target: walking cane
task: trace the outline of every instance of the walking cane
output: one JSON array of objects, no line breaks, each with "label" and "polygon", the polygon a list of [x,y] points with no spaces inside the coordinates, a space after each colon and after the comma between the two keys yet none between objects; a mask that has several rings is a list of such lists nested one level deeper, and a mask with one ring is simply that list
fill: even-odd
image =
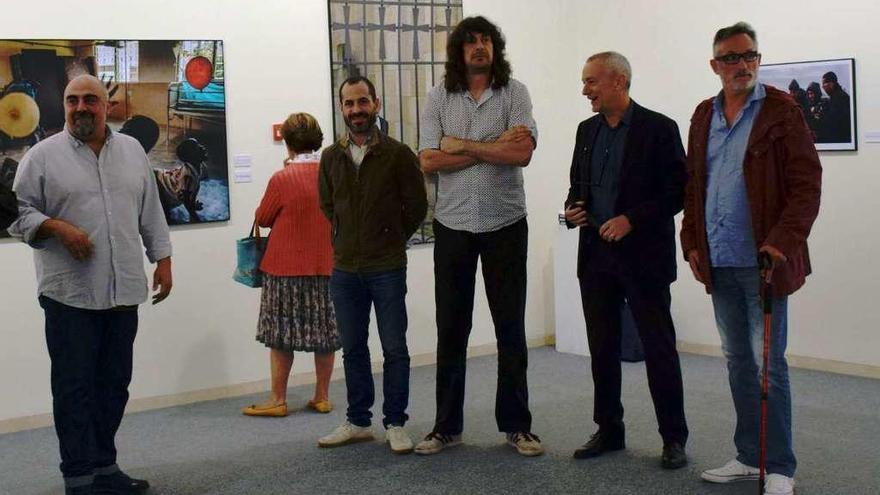
[{"label": "walking cane", "polygon": [[[768,390],[768,375],[770,343],[772,319],[772,284],[761,275],[761,290],[764,320],[763,351],[763,362],[761,382],[761,408],[759,442],[759,480],[758,491],[759,495],[763,495],[764,491],[765,471],[767,443]],[[760,274],[772,268],[772,261],[766,253],[760,253],[758,261]]]}]

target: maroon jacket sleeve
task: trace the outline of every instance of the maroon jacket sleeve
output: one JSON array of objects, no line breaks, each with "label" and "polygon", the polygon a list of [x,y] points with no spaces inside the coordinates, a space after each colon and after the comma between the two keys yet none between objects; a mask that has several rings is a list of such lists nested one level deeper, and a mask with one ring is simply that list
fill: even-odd
[{"label": "maroon jacket sleeve", "polygon": [[703,101],[695,110],[692,116],[689,129],[686,168],[687,176],[683,212],[682,227],[680,235],[681,248],[686,261],[690,251],[698,248],[697,241],[697,234],[698,230],[696,225],[697,211],[703,206],[698,203],[697,188],[704,187],[696,173],[696,164],[705,157],[696,157],[695,143],[704,138],[697,135],[700,121],[703,117],[707,103]]},{"label": "maroon jacket sleeve", "polygon": [[803,247],[818,213],[820,202],[822,168],[809,130],[799,107],[790,106],[785,117],[787,132],[781,147],[784,182],[786,194],[784,208],[778,222],[769,231],[765,244],[775,247],[788,257]]}]

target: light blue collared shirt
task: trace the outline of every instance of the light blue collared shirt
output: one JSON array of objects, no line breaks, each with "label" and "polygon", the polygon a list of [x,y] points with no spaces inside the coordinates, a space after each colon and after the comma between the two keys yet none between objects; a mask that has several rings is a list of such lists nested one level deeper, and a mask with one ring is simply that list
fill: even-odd
[{"label": "light blue collared shirt", "polygon": [[723,110],[723,91],[715,100],[708,140],[707,157],[706,227],[711,265],[715,267],[757,267],[757,251],[755,243],[750,208],[743,172],[743,163],[754,121],[761,110],[766,91],[763,85],[758,84],[735,120],[728,126]]},{"label": "light blue collared shirt", "polygon": [[[87,145],[64,130],[39,143],[27,152],[18,167],[13,188],[18,195],[19,219],[8,229],[9,233],[33,246],[39,294],[73,307],[98,310],[139,304],[147,300],[148,290],[141,244],[146,248],[146,255],[151,263],[172,255],[169,231],[160,202],[154,174],[142,147],[134,138],[107,130],[108,136],[98,157]],[[83,261],[74,260],[58,238],[35,240],[41,224],[51,218],[61,219],[85,231],[94,247],[92,257]]]}]

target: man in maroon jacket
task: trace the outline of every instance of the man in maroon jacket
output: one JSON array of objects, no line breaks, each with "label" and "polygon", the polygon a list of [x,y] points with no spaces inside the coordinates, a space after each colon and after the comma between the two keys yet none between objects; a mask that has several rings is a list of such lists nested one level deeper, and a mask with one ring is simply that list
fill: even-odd
[{"label": "man in maroon jacket", "polygon": [[[703,480],[720,483],[758,479],[760,397],[761,389],[759,380],[763,345],[763,332],[760,287],[762,278],[773,283],[773,313],[769,381],[769,404],[765,494],[780,495],[793,493],[796,463],[791,440],[791,405],[787,364],[784,356],[787,339],[786,297],[802,286],[811,270],[806,241],[819,209],[822,170],[810,133],[799,106],[787,93],[756,83],[760,59],[755,32],[748,24],[741,22],[717,31],[713,45],[714,55],[709,64],[722,81],[722,91],[715,97],[701,102],[691,120],[687,165],[689,178],[686,190],[681,246],[695,278],[704,285],[711,295],[724,354],[728,361],[729,380],[738,422],[734,436],[737,457],[721,467],[702,472]],[[761,272],[756,259],[759,253],[770,258],[771,267]]]}]

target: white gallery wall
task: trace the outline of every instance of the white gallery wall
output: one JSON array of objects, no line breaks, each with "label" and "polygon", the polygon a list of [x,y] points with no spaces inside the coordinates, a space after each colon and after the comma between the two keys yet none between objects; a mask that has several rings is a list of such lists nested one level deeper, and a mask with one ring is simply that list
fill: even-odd
[{"label": "white gallery wall", "polygon": [[[820,2],[670,1],[661,5],[643,0],[618,2],[495,0],[465,0],[465,15],[482,14],[497,22],[507,37],[514,76],[529,86],[540,133],[538,148],[525,174],[530,230],[527,334],[534,343],[554,334],[553,254],[556,229],[555,217],[565,193],[574,129],[590,113],[580,92],[580,68],[587,54],[613,48],[630,57],[634,68],[633,96],[642,104],[675,118],[685,135],[690,114],[697,101],[718,91],[718,82],[708,67],[711,38],[716,28],[745,18],[757,28],[765,63],[855,56],[857,60],[859,153],[824,153],[825,181],[822,211],[811,240],[815,274],[790,305],[790,352],[799,355],[880,367],[878,319],[872,303],[880,267],[872,258],[877,242],[874,185],[879,179],[880,145],[863,144],[865,130],[880,130],[880,114],[876,102],[880,71],[871,63],[880,57],[868,20],[880,18],[880,6],[872,2],[839,2],[831,7]],[[231,282],[235,239],[245,234],[269,176],[279,167],[284,148],[271,141],[270,126],[294,110],[313,113],[325,129],[325,145],[329,144],[332,124],[328,61],[327,8],[325,0],[94,1],[87,7],[57,0],[14,4],[17,22],[5,24],[0,38],[224,39],[229,156],[245,152],[253,156],[253,184],[230,184],[232,219],[227,223],[172,229],[174,289],[170,298],[158,306],[142,305],[131,394],[135,400],[260,381],[268,376],[267,350],[253,340],[260,293]],[[49,365],[45,350],[42,313],[37,304],[31,252],[23,245],[0,241],[0,312],[3,321],[0,352],[0,421],[50,412]],[[410,250],[409,279],[410,353],[432,354],[436,344],[431,246]],[[673,310],[681,341],[695,344],[718,345],[708,298],[680,265],[680,281],[673,286]],[[480,281],[471,346],[485,346],[495,339]],[[297,354],[294,374],[312,371],[311,356]],[[380,357],[377,339],[373,339],[374,361]],[[12,1],[3,0],[3,11],[10,11]]]},{"label": "white gallery wall", "polygon": [[[877,306],[880,244],[877,185],[880,176],[880,143],[865,143],[865,132],[880,130],[880,45],[876,41],[876,19],[880,18],[880,4],[865,0],[848,0],[831,4],[817,0],[765,2],[739,0],[675,1],[659,4],[645,0],[630,0],[621,2],[573,2],[566,4],[564,32],[573,34],[567,42],[582,53],[613,49],[628,56],[634,69],[632,96],[643,105],[665,113],[678,122],[685,144],[690,116],[698,101],[717,93],[721,85],[709,66],[712,39],[717,28],[745,19],[755,27],[764,64],[852,57],[856,59],[858,152],[820,152],[824,169],[822,206],[809,241],[813,272],[804,288],[789,300],[789,355],[873,366],[873,377],[880,362],[880,313]],[[672,286],[673,314],[680,342],[720,346],[709,299],[680,257],[678,282]],[[571,106],[580,100],[575,92],[570,98]]]}]

